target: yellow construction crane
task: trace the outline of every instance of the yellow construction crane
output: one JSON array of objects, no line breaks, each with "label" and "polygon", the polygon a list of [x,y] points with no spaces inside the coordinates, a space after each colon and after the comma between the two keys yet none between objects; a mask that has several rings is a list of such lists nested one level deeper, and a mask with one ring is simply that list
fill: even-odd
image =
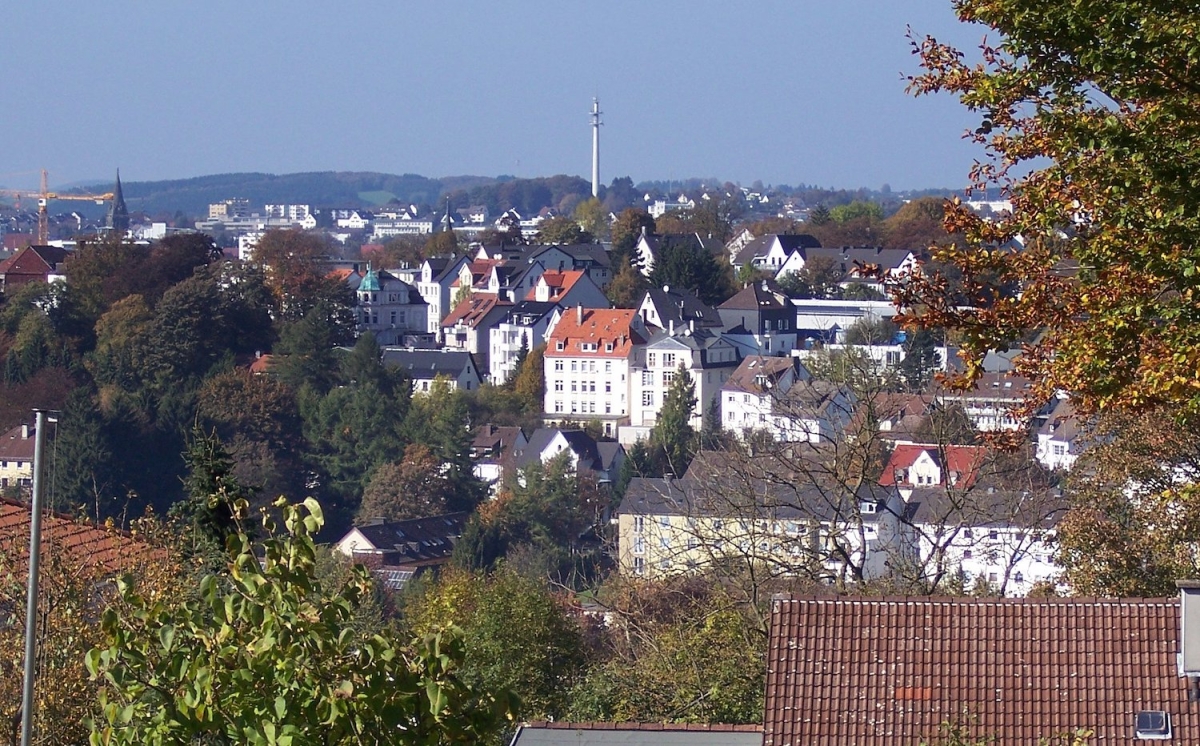
[{"label": "yellow construction crane", "polygon": [[48,190],[48,172],[42,168],[41,175],[40,191],[36,192],[13,190],[0,190],[0,195],[18,198],[36,198],[38,202],[38,226],[37,243],[44,246],[48,241],[48,201],[53,200],[76,201],[89,201],[101,205],[113,199],[115,195],[111,192],[100,194],[61,194]]}]

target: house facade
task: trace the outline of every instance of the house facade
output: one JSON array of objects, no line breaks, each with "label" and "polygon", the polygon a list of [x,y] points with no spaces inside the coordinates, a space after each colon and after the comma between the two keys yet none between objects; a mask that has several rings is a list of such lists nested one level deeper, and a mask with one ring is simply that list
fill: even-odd
[{"label": "house facade", "polygon": [[719,335],[707,329],[696,329],[694,324],[679,328],[671,321],[667,327],[653,332],[644,347],[644,355],[639,357],[639,363],[631,366],[630,389],[630,429],[622,429],[621,442],[628,443],[647,438],[657,420],[658,414],[677,375],[684,373],[690,377],[696,401],[692,411],[690,423],[697,431],[702,427],[704,415],[717,399],[719,390],[739,363],[739,349]]},{"label": "house facade", "polygon": [[742,437],[755,433],[764,433],[777,442],[832,442],[844,432],[853,415],[856,399],[850,389],[825,381],[815,381],[797,358],[753,356],[743,360],[721,389],[720,396],[721,421],[725,429]]},{"label": "house facade", "polygon": [[797,346],[796,313],[789,299],[773,281],[763,280],[748,285],[717,308],[723,323],[726,338],[741,348],[743,356],[758,355],[787,355]]},{"label": "house facade", "polygon": [[348,278],[356,298],[356,328],[359,333],[371,331],[381,346],[399,345],[407,334],[417,333],[423,335],[427,334],[428,318],[427,305],[417,289],[386,271],[369,269],[362,275],[353,272]]},{"label": "house facade", "polygon": [[445,380],[451,389],[475,390],[482,384],[482,376],[471,354],[465,351],[449,349],[426,349],[394,347],[384,347],[382,351],[382,361],[386,365],[404,368],[411,378],[414,393],[428,393],[437,379]]},{"label": "house facade", "polygon": [[522,301],[512,306],[498,324],[489,331],[490,342],[489,359],[490,380],[495,384],[500,384],[508,380],[515,371],[521,349],[529,351],[544,343],[548,332],[563,310],[557,304],[550,302]]}]

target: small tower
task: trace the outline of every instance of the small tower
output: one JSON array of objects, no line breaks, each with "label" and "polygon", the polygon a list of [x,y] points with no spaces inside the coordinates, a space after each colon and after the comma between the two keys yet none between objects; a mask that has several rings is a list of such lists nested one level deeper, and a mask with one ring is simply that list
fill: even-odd
[{"label": "small tower", "polygon": [[593,197],[598,197],[599,185],[599,128],[602,123],[600,117],[601,113],[597,98],[593,98],[593,104],[591,112],[591,123],[593,132],[592,143],[592,173],[591,184]]},{"label": "small tower", "polygon": [[440,223],[439,232],[444,231],[449,232],[453,231],[454,220],[452,214],[450,197],[447,195],[445,213]]},{"label": "small tower", "polygon": [[129,229],[130,221],[128,210],[124,200],[121,182],[118,169],[113,193],[106,219],[107,228],[122,235]]}]

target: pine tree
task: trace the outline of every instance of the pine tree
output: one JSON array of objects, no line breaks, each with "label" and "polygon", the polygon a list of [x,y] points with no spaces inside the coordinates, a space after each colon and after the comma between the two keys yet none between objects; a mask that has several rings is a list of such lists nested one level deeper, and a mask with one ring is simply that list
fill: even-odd
[{"label": "pine tree", "polygon": [[682,475],[686,470],[697,447],[697,434],[690,423],[697,400],[694,385],[686,367],[681,363],[666,395],[650,437],[650,449],[662,472]]}]

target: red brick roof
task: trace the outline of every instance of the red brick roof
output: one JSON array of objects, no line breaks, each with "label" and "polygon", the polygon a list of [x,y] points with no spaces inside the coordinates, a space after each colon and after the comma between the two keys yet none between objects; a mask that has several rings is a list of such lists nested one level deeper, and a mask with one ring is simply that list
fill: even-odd
[{"label": "red brick roof", "polygon": [[[557,301],[563,296],[584,276],[585,272],[581,270],[545,270],[538,281],[543,282],[549,287],[549,302]],[[529,300],[536,300],[537,287],[538,283],[535,283],[534,287],[530,288],[524,299]]]},{"label": "red brick roof", "polygon": [[474,327],[493,309],[498,306],[508,306],[513,304],[506,301],[501,301],[496,294],[476,292],[461,300],[458,304],[441,322],[442,327],[454,327],[461,319],[467,327]]},{"label": "red brick roof", "polygon": [[[122,571],[152,557],[165,557],[165,553],[120,531],[96,526],[88,522],[80,522],[60,515],[46,514],[42,520],[43,552],[54,551],[67,555],[80,566],[94,567],[104,574]],[[0,553],[11,566],[17,575],[27,574],[29,548],[30,510],[28,505],[0,497]]]},{"label": "red brick roof", "polygon": [[1034,744],[1041,738],[1084,727],[1095,731],[1092,743],[1133,742],[1136,713],[1143,710],[1168,711],[1176,743],[1194,743],[1196,718],[1187,702],[1187,680],[1177,676],[1179,608],[1176,600],[870,598],[828,597],[777,600],[772,612],[765,708],[765,746],[889,746],[935,740],[941,722],[971,713],[973,734],[995,736],[999,744]]},{"label": "red brick roof", "polygon": [[[581,309],[577,307],[565,310],[549,336],[545,357],[591,357],[626,358],[631,354],[634,345],[643,341],[632,326],[637,315],[637,309]],[[609,352],[606,346],[609,342],[614,346]],[[563,343],[563,349],[558,349],[558,342]],[[585,350],[584,345],[595,346]]]}]

